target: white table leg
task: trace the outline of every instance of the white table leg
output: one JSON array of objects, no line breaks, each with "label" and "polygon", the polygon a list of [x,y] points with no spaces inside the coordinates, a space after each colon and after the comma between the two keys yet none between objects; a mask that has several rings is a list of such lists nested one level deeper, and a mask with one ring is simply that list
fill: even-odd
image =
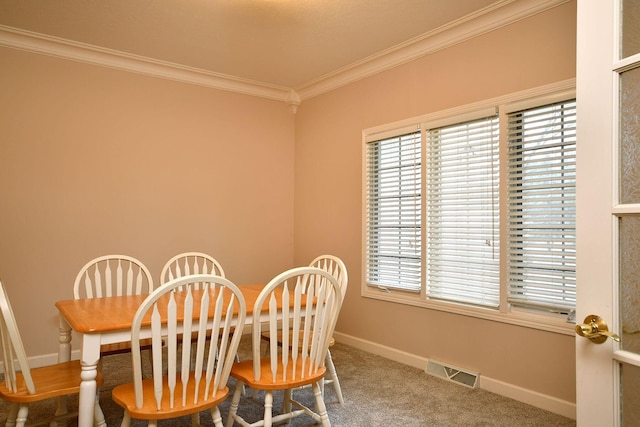
[{"label": "white table leg", "polygon": [[[59,324],[59,349],[58,362],[61,363],[71,360],[71,328],[67,321],[60,315]],[[56,416],[67,414],[68,410],[67,401],[66,397],[59,397],[56,412]],[[62,427],[66,425],[66,423],[55,423],[56,426]]]},{"label": "white table leg", "polygon": [[59,321],[59,349],[58,362],[62,363],[71,360],[71,328],[69,324],[63,316],[60,316]]},{"label": "white table leg", "polygon": [[97,416],[95,418],[103,418],[94,420],[94,416],[97,394],[97,385],[96,381],[100,350],[100,338],[99,334],[83,334],[83,341],[81,361],[82,367],[80,391],[79,396],[79,404],[78,427],[92,427],[95,421],[98,426],[106,426],[103,417]]}]

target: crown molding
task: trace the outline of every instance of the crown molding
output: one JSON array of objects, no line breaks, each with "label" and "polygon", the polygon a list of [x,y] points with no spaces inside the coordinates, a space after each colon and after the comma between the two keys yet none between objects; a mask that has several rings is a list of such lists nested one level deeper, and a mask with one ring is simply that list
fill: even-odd
[{"label": "crown molding", "polygon": [[263,83],[158,60],[6,26],[0,24],[0,46],[66,59],[144,75],[285,102],[294,114],[302,101],[387,70],[478,36],[565,3],[572,0],[504,0],[432,31],[337,70],[319,77],[295,89]]},{"label": "crown molding", "polygon": [[317,78],[294,89],[302,101],[368,77],[473,38],[566,3],[571,0],[506,0],[490,6],[391,48],[377,53],[357,62]]},{"label": "crown molding", "polygon": [[0,46],[96,65],[119,70],[191,84],[286,102],[290,104],[292,97],[290,88],[275,86],[236,77],[149,58],[64,39],[23,30],[7,26],[0,25]]}]

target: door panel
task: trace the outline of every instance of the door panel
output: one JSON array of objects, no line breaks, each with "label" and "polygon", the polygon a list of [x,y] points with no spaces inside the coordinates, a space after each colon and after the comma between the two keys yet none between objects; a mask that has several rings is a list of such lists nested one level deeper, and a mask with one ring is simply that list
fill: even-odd
[{"label": "door panel", "polygon": [[579,425],[640,426],[640,53],[640,2],[623,0],[612,1],[582,0],[578,2],[577,87],[577,217],[577,321],[590,314],[599,315],[609,326],[610,331],[622,335],[619,343],[607,338],[599,343],[580,337],[576,341],[577,386],[577,417]]}]

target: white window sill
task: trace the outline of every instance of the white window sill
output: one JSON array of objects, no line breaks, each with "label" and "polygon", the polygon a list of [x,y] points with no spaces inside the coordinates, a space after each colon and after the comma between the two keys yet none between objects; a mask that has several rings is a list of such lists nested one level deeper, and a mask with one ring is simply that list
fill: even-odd
[{"label": "white window sill", "polygon": [[394,290],[385,290],[363,285],[361,292],[362,297],[419,307],[488,320],[499,322],[566,335],[575,335],[575,323],[567,321],[567,317],[555,314],[543,314],[526,310],[516,309],[507,312],[470,306],[449,302],[438,301],[426,299],[418,294]]}]

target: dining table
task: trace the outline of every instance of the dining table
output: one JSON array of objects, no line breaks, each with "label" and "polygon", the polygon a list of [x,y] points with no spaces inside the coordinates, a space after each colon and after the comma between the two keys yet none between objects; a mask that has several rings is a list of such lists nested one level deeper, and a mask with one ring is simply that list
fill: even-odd
[{"label": "dining table", "polygon": [[[101,346],[105,344],[123,343],[131,340],[131,328],[133,319],[137,310],[148,295],[144,294],[96,298],[74,299],[57,301],[55,305],[59,312],[59,362],[71,361],[72,345],[72,330],[81,335],[81,341],[80,358],[82,366],[78,413],[78,427],[90,427],[94,425],[106,426],[104,418],[98,415],[94,421],[94,409],[96,404],[97,388],[96,380]],[[244,296],[247,312],[244,325],[234,325],[241,326],[252,324],[254,315],[254,304],[265,284],[248,284],[238,286]],[[141,333],[141,338],[147,338],[151,336],[149,328],[142,328]],[[262,320],[268,320],[267,306],[261,314]]]}]

